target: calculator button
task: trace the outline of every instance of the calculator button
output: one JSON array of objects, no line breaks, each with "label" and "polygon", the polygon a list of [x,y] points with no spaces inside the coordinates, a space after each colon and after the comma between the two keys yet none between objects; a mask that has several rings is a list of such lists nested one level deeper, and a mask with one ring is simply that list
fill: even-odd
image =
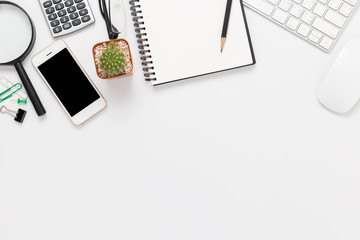
[{"label": "calculator button", "polygon": [[81,20],[79,19],[75,19],[77,20],[72,21],[73,26],[77,26],[77,25],[81,24]]},{"label": "calculator button", "polygon": [[56,10],[58,10],[58,11],[64,8],[64,4],[61,3],[55,6]]},{"label": "calculator button", "polygon": [[72,27],[71,23],[67,23],[63,25],[63,29],[66,30],[71,28]]},{"label": "calculator button", "polygon": [[51,5],[52,7],[52,2],[51,1],[47,1],[43,3],[43,6],[46,8],[50,7]]},{"label": "calculator button", "polygon": [[69,17],[67,16],[63,16],[65,17],[60,18],[61,23],[65,23],[69,21]]},{"label": "calculator button", "polygon": [[84,0],[75,0],[75,3],[79,3],[83,1]]},{"label": "calculator button", "polygon": [[84,16],[84,15],[88,14],[88,10],[87,9],[83,9],[79,11],[80,16]]},{"label": "calculator button", "polygon": [[78,10],[85,8],[85,3],[81,3],[77,5],[77,9],[80,9]]},{"label": "calculator button", "polygon": [[45,10],[47,14],[50,14],[54,12],[56,10],[52,7],[48,8]]},{"label": "calculator button", "polygon": [[72,13],[69,15],[71,20],[75,19],[79,17],[79,14],[75,12],[76,13]]},{"label": "calculator button", "polygon": [[72,6],[67,9],[68,13],[72,13],[76,11],[76,7],[74,6]]},{"label": "calculator button", "polygon": [[81,18],[82,22],[87,22],[91,19],[89,15],[87,15]]},{"label": "calculator button", "polygon": [[57,18],[57,17],[56,13],[52,13],[54,14],[50,14],[48,17],[49,20],[51,21]]},{"label": "calculator button", "polygon": [[73,0],[68,0],[65,2],[65,6],[68,7],[74,4]]},{"label": "calculator button", "polygon": [[54,28],[53,27],[53,31],[55,34],[61,32],[62,30],[61,26],[59,26]]},{"label": "calculator button", "polygon": [[66,13],[67,15],[66,10],[62,10],[58,12],[58,16],[61,17],[66,15]]},{"label": "calculator button", "polygon": [[55,20],[51,22],[51,26],[54,27],[55,27],[60,24],[59,20]]},{"label": "calculator button", "polygon": [[91,21],[91,17],[88,15],[83,16],[81,19],[83,23],[84,21],[84,23],[89,21],[90,19]]},{"label": "calculator button", "polygon": [[60,3],[62,0],[53,0],[53,3],[56,4]]}]

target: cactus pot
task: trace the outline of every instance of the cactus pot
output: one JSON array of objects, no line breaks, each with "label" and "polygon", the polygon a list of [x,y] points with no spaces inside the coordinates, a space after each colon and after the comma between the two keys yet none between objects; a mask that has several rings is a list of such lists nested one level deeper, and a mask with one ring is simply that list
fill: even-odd
[{"label": "cactus pot", "polygon": [[93,48],[93,55],[97,74],[99,78],[106,79],[114,78],[131,75],[133,71],[133,64],[132,57],[129,44],[125,39],[117,39],[115,40],[107,41],[96,44]]}]

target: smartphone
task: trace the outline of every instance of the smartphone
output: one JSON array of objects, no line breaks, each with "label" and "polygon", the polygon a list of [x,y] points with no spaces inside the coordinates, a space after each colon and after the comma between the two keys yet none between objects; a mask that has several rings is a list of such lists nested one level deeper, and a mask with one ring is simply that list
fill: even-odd
[{"label": "smartphone", "polygon": [[34,66],[69,117],[75,125],[81,125],[106,107],[107,103],[99,91],[78,62],[64,41],[59,40],[54,43],[33,57],[32,62]]}]

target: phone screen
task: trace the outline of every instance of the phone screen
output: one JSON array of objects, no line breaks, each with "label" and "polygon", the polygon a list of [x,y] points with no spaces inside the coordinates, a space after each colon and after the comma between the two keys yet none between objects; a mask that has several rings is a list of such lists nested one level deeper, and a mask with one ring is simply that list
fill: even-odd
[{"label": "phone screen", "polygon": [[38,67],[39,70],[70,115],[72,117],[91,104],[100,98],[100,96],[92,85],[68,50],[65,48]]}]

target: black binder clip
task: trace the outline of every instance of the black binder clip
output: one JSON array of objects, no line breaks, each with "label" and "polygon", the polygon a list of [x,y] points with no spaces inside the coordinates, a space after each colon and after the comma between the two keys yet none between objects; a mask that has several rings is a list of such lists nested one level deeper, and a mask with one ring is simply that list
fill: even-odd
[{"label": "black binder clip", "polygon": [[2,113],[6,113],[14,117],[14,121],[21,123],[23,122],[26,115],[27,111],[24,110],[19,108],[17,111],[13,111],[8,109],[4,106],[3,105],[0,109],[1,114]]}]

